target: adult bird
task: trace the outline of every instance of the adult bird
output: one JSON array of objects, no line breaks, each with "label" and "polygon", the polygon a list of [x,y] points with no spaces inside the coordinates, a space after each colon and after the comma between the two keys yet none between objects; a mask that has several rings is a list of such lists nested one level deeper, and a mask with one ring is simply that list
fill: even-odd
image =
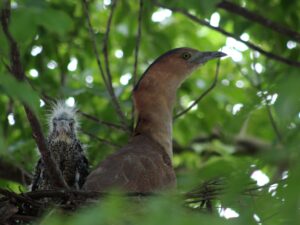
[{"label": "adult bird", "polygon": [[[60,100],[53,108],[49,118],[49,134],[47,140],[48,148],[54,160],[57,164],[61,172],[63,177],[70,188],[75,189],[80,189],[82,186],[88,174],[88,162],[81,144],[77,137],[78,120],[77,121],[75,108],[68,107]],[[42,190],[53,189],[51,181],[44,163],[41,157],[37,163],[31,189],[34,190]]]},{"label": "adult bird", "polygon": [[118,188],[128,192],[134,192],[147,193],[175,187],[176,183],[176,177],[172,165],[172,114],[176,96],[176,91],[191,72],[209,60],[220,57],[225,56],[223,52],[201,52],[195,49],[189,48],[178,48],[169,51],[162,55],[153,62],[145,72],[135,87],[133,92],[135,109],[137,113],[137,123],[132,136],[128,144],[102,162],[87,178],[83,188],[92,191],[106,191],[112,188]]}]

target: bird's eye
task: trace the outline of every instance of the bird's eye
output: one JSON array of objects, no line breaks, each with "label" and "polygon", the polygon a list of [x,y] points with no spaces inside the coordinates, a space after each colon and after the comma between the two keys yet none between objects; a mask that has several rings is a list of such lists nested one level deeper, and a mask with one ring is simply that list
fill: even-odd
[{"label": "bird's eye", "polygon": [[184,60],[188,60],[191,56],[192,55],[188,52],[184,52],[182,55],[182,57]]}]

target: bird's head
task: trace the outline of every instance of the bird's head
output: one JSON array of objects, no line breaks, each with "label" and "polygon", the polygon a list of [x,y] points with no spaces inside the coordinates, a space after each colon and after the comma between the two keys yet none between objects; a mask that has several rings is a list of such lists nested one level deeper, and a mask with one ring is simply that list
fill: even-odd
[{"label": "bird's head", "polygon": [[78,127],[78,124],[76,116],[76,109],[74,108],[68,107],[64,102],[60,101],[59,102],[55,104],[50,115],[49,120],[49,135],[54,142],[60,141],[65,142],[69,142],[76,136],[76,132]]},{"label": "bird's head", "polygon": [[145,72],[140,82],[136,85],[135,90],[137,89],[140,83],[143,79],[148,77],[153,81],[156,79],[159,83],[159,84],[177,87],[180,85],[189,74],[203,64],[212,59],[219,58],[225,56],[226,54],[218,51],[212,52],[203,52],[190,48],[184,47],[182,48],[177,48],[169,51],[162,55],[153,62]]}]

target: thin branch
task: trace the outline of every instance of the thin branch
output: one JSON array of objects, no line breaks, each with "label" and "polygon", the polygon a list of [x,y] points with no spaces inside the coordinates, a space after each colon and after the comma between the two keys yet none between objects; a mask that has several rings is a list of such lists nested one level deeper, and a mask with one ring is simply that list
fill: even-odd
[{"label": "thin branch", "polygon": [[136,38],[135,48],[134,57],[134,63],[133,80],[133,88],[135,85],[137,80],[137,76],[138,60],[139,51],[141,39],[142,31],[142,23],[143,5],[144,4],[143,0],[140,0],[139,2],[139,6],[138,23],[138,28]]},{"label": "thin branch", "polygon": [[261,86],[260,76],[256,70],[255,68],[256,62],[256,58],[254,53],[253,55],[253,59],[254,63],[253,64],[254,72],[258,81],[257,85],[257,89],[262,93],[263,100],[265,101],[265,104],[269,119],[273,129],[276,135],[279,142],[281,143],[282,141],[282,137],[281,132],[280,132],[273,115],[271,111],[271,106],[270,108],[269,102],[266,95],[264,93],[262,85]]},{"label": "thin branch", "polygon": [[30,222],[34,221],[38,219],[37,217],[22,215],[14,215],[10,218],[17,221]]},{"label": "thin branch", "polygon": [[99,141],[105,144],[116,148],[120,148],[121,146],[105,139],[103,138],[101,138],[97,136],[92,133],[85,130],[82,130],[82,132],[90,137]]},{"label": "thin branch", "polygon": [[9,202],[7,201],[3,203],[0,206],[0,224],[6,225],[7,224],[6,221],[11,218],[14,214],[18,212],[18,208]]},{"label": "thin branch", "polygon": [[[268,102],[269,102],[266,95],[264,93],[263,95],[264,91],[263,88],[261,84],[260,76],[255,69],[255,68],[253,69],[256,76],[257,82],[256,84],[248,75],[244,73],[239,65],[236,66],[239,68],[239,72],[250,82],[251,86],[255,88],[262,93],[262,94],[262,98],[265,103],[266,108],[269,120],[274,131],[278,141],[281,142],[282,142],[282,137],[281,132],[280,132],[276,122],[272,113],[271,108]],[[254,61],[253,65],[255,65],[256,64],[255,59],[255,55],[254,57]]]},{"label": "thin branch", "polygon": [[[77,110],[77,114],[78,113],[88,119],[98,124],[103,125],[107,127],[111,128],[128,132],[128,129],[125,129],[122,125],[113,123],[111,122],[105,121],[87,113],[82,111],[83,110]],[[47,105],[49,105],[54,102],[56,101],[56,100],[45,94],[41,94],[39,93],[40,96]],[[38,92],[37,90],[30,81],[28,78],[27,80],[33,89]]]},{"label": "thin branch", "polygon": [[217,7],[223,9],[227,11],[241,16],[251,21],[253,21],[258,23],[266,27],[271,29],[276,32],[300,43],[300,33],[280,24],[277,23],[261,15],[240,6],[232,2],[225,0],[217,4]]},{"label": "thin branch", "polygon": [[196,105],[206,96],[213,90],[217,83],[218,79],[220,63],[220,59],[218,59],[216,69],[215,76],[213,81],[209,88],[202,93],[191,105],[182,111],[175,115],[173,119],[175,120],[181,116],[185,114],[190,110]]},{"label": "thin branch", "polygon": [[97,48],[96,40],[92,26],[89,13],[88,10],[88,4],[86,0],[82,0],[83,6],[84,11],[88,25],[89,32],[92,43],[93,50],[96,57],[97,64],[100,71],[100,74],[102,78],[107,89],[108,89],[108,85],[102,65],[100,60],[100,56],[98,51]]},{"label": "thin branch", "polygon": [[116,129],[118,130],[122,130],[128,132],[128,129],[126,129],[122,126],[118,124],[113,123],[102,120],[92,115],[86,113],[80,110],[78,110],[78,113],[85,117],[86,118],[97,123],[101,125],[104,125],[110,128]]},{"label": "thin branch", "polygon": [[238,36],[223,29],[224,28],[212,26],[210,23],[204,20],[199,18],[196,16],[191,14],[187,11],[183,9],[175,7],[167,6],[158,2],[155,0],[153,0],[154,4],[160,7],[168,9],[174,12],[177,12],[182,14],[189,18],[195,22],[207,27],[220,33],[226,36],[231,37],[243,43],[253,50],[257,51],[263,55],[269,58],[277,61],[291,66],[300,67],[300,62],[289,59],[273,53],[265,50],[260,47],[249,41],[245,41],[243,40]]},{"label": "thin branch", "polygon": [[[127,124],[125,116],[122,111],[120,106],[113,89],[111,82],[110,83],[111,78],[110,77],[108,81],[105,75],[101,62],[99,53],[97,49],[97,44],[93,29],[91,22],[89,13],[87,0],[82,0],[84,12],[88,23],[88,27],[94,53],[96,57],[97,64],[102,78],[104,82],[106,88],[109,93],[110,96],[114,107],[119,117],[123,127],[129,130],[129,128]],[[107,27],[108,31],[109,33],[109,27],[108,29]],[[111,75],[107,75],[108,77]]]},{"label": "thin branch", "polygon": [[32,135],[36,142],[42,158],[45,165],[47,169],[47,172],[49,176],[54,187],[64,188],[68,188],[68,186],[63,177],[56,163],[47,147],[45,138],[44,137],[40,124],[37,118],[28,106],[24,106],[27,117],[30,122],[32,130]]},{"label": "thin branch", "polygon": [[60,76],[60,87],[63,88],[65,87],[67,79],[67,75],[65,70],[62,65],[62,61],[59,56],[58,49],[55,50],[57,60],[59,67],[58,65]]},{"label": "thin branch", "polygon": [[20,167],[19,167],[14,164],[7,161],[2,158],[4,157],[0,157],[0,179],[3,179],[13,181],[24,185],[28,185],[31,183],[32,177],[29,173]]},{"label": "thin branch", "polygon": [[[115,129],[124,131],[129,132],[129,130],[125,128],[121,125],[110,122],[105,121],[87,113],[80,110],[78,110],[77,113],[81,114],[81,115],[90,120],[101,125],[107,126],[107,127]],[[55,102],[56,100],[53,98],[44,93],[39,93],[38,89],[34,86],[32,82],[26,77],[26,80],[29,84],[33,90],[37,92],[42,100],[48,105]]]},{"label": "thin branch", "polygon": [[109,16],[106,27],[106,31],[103,40],[103,49],[105,65],[106,70],[106,74],[108,78],[108,82],[110,89],[113,89],[112,84],[112,78],[111,74],[109,61],[108,46],[109,38],[111,27],[112,20],[114,15],[114,13],[117,3],[118,0],[114,0],[111,6],[111,8]]},{"label": "thin branch", "polygon": [[[108,192],[86,191],[69,189],[67,190],[40,190],[22,193],[18,194],[8,190],[1,188],[0,189],[0,194],[4,195],[5,196],[17,199],[23,202],[29,203],[30,200],[36,200],[44,198],[67,198],[75,196],[87,198],[97,198],[109,195],[123,196],[122,192],[121,194],[116,193],[116,194]],[[138,196],[152,196],[156,195],[155,193],[139,192],[127,192],[129,193],[124,193],[126,197],[127,196],[131,197]],[[36,205],[40,206],[39,202],[35,201]]]},{"label": "thin branch", "polygon": [[266,107],[269,119],[275,133],[279,142],[282,142],[282,137],[281,132],[280,132],[276,122],[272,113],[270,105],[269,105],[267,100],[265,95],[264,98],[266,102]]},{"label": "thin branch", "polygon": [[[85,191],[77,190],[42,190],[18,194],[0,187],[0,193],[3,197],[0,199],[0,203],[5,206],[10,203],[9,207],[14,207],[21,210],[25,202],[31,210],[20,214],[19,210],[15,210],[9,214],[5,211],[0,216],[0,220],[4,221],[7,219],[20,218],[23,222],[22,216],[30,216],[34,219],[40,217],[43,213],[50,205],[49,203],[42,203],[40,200],[47,198],[60,199],[65,203],[59,203],[55,205],[62,209],[74,211],[79,206],[90,202],[94,202],[96,199],[110,195],[122,197],[142,197],[161,196],[156,193],[145,193],[135,192],[119,194],[104,192]],[[224,178],[217,178],[203,183],[192,191],[187,193],[175,193],[170,196],[179,197],[183,200],[184,205],[187,206],[194,204],[206,205],[206,207],[210,209],[211,201],[218,199],[227,192],[229,187]],[[269,183],[263,186],[257,186],[255,182],[248,182],[238,194],[246,196],[253,196],[258,197],[262,190],[266,190],[275,183]],[[276,184],[284,185],[284,180],[278,180]],[[25,217],[25,221],[31,217]]]},{"label": "thin branch", "polygon": [[6,197],[18,200],[21,202],[28,203],[36,207],[41,207],[41,203],[40,203],[33,201],[26,196],[22,194],[18,194],[12,191],[1,188],[0,189],[0,195],[6,196]]},{"label": "thin branch", "polygon": [[[111,128],[128,132],[128,130],[126,129],[124,129],[124,127],[118,124],[116,124],[102,120],[92,115],[86,113],[80,110],[77,110],[77,114],[78,113],[88,119],[96,123],[101,125],[105,125],[107,127]],[[51,98],[52,97],[45,95],[47,94],[40,94],[41,98],[44,100],[47,105],[51,105],[51,103],[55,102],[55,99]],[[28,78],[27,80],[33,89],[37,91],[37,90],[30,81]],[[102,142],[105,142],[103,138],[103,141],[102,139],[97,137],[98,140]],[[115,145],[110,142],[106,141],[107,143],[111,143],[111,145]],[[90,136],[87,132],[83,132]]]},{"label": "thin branch", "polygon": [[1,56],[1,61],[4,66],[7,70],[8,71],[11,73],[12,73],[10,66],[6,63],[2,57]]},{"label": "thin branch", "polygon": [[[138,60],[140,44],[141,40],[142,30],[142,23],[143,5],[144,4],[143,0],[140,0],[139,2],[139,6],[138,23],[138,28],[136,38],[135,48],[134,57],[134,62],[133,79],[133,88],[135,87],[137,79],[137,78]],[[134,105],[132,105],[131,116],[132,126],[131,126],[133,130],[134,122]]]},{"label": "thin branch", "polygon": [[6,110],[5,116],[5,120],[3,126],[3,137],[6,138],[7,138],[8,133],[8,129],[9,125],[8,117],[13,111],[13,107],[14,103],[12,98],[9,98],[9,99]]},{"label": "thin branch", "polygon": [[[50,179],[55,187],[62,187],[66,188],[68,187],[62,176],[62,175],[51,155],[50,151],[47,148],[46,142],[38,119],[31,109],[25,104],[23,104],[27,117],[32,129],[33,138],[34,138],[48,171]],[[10,1],[5,1],[5,2],[1,11],[1,21],[2,29],[9,44],[10,50],[10,59],[12,75],[18,80],[22,82],[26,81],[26,76],[24,72],[23,67],[21,63],[20,54],[17,43],[12,36],[10,32],[8,27],[10,16]]]},{"label": "thin branch", "polygon": [[268,220],[272,219],[276,216],[282,213],[282,210],[281,209],[271,214],[270,215],[260,219],[260,223],[264,223]]}]

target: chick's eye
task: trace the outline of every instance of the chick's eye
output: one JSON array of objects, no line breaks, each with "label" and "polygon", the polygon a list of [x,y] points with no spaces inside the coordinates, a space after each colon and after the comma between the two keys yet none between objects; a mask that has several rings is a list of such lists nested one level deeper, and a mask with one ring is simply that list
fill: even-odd
[{"label": "chick's eye", "polygon": [[187,52],[184,52],[182,55],[182,57],[183,59],[188,60],[191,56],[191,54]]}]

